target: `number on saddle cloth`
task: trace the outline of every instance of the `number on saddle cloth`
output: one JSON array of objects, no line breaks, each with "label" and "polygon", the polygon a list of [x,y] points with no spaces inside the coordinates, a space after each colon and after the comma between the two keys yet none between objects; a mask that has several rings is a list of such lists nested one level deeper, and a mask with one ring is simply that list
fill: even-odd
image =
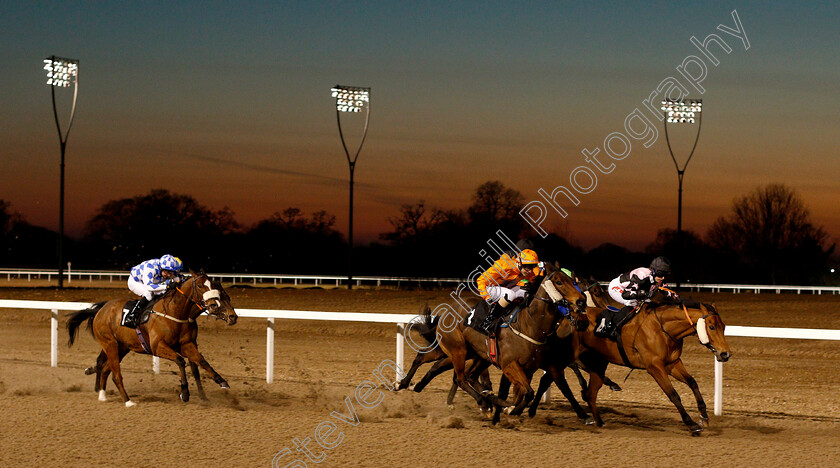
[{"label": "number on saddle cloth", "polygon": [[134,323],[126,323],[126,316],[133,310],[135,306],[140,300],[130,300],[125,303],[122,309],[121,325],[127,327],[134,328],[149,321],[152,310],[152,305],[156,302],[155,298],[145,306],[144,310],[138,312],[139,317],[136,317]]},{"label": "number on saddle cloth", "polygon": [[[489,314],[491,307],[486,301],[480,301],[470,312],[465,319],[465,324],[471,328],[483,334],[487,333],[481,326]],[[504,317],[496,317],[497,320],[505,319],[510,316],[510,322],[515,324],[518,312],[522,309],[522,305],[516,302],[509,306],[505,313]],[[504,323],[500,326],[504,327],[507,326],[507,319]]]}]

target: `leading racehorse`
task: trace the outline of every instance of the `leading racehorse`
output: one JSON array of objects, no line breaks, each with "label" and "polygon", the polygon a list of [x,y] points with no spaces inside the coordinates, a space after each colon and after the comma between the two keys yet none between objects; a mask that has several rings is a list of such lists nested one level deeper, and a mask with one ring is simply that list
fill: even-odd
[{"label": "leading racehorse", "polygon": [[597,336],[592,332],[601,308],[587,308],[587,316],[593,326],[573,334],[575,353],[583,362],[590,373],[590,379],[587,391],[587,399],[592,415],[599,427],[603,425],[596,403],[597,395],[603,383],[605,369],[609,363],[637,369],[645,369],[656,381],[680,413],[683,421],[693,434],[699,434],[703,429],[687,413],[669,378],[671,376],[689,386],[694,394],[703,424],[708,425],[708,416],[705,404],[696,381],[688,372],[681,360],[684,339],[695,334],[701,343],[713,352],[718,361],[726,362],[732,354],[724,336],[725,325],[714,305],[687,302],[667,305],[646,304],[636,316],[620,329],[617,342]]},{"label": "leading racehorse", "polygon": [[149,354],[173,361],[179,366],[181,381],[181,400],[189,401],[189,391],[186,378],[184,357],[189,359],[200,397],[205,398],[197,365],[201,365],[222,388],[229,388],[228,382],[214,370],[197,349],[196,339],[198,330],[194,319],[205,312],[232,325],[236,323],[237,316],[230,302],[230,298],[218,281],[211,281],[203,271],[196,273],[179,285],[174,285],[154,304],[148,321],[135,329],[120,325],[123,306],[126,299],[97,302],[93,307],[70,314],[67,325],[71,347],[74,342],[80,325],[85,321],[102,348],[95,366],[86,370],[88,374],[96,372],[95,390],[99,392],[99,401],[105,401],[105,390],[108,375],[113,372],[113,378],[127,407],[135,406],[124,388],[120,366],[121,359],[130,351],[142,354]]}]

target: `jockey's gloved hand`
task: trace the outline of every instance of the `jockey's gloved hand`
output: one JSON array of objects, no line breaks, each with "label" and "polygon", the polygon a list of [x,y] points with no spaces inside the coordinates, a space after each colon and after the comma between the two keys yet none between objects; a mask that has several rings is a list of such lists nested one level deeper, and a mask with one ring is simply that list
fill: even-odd
[{"label": "jockey's gloved hand", "polygon": [[643,290],[639,290],[636,294],[636,299],[641,301],[646,299],[649,297],[648,292]]}]

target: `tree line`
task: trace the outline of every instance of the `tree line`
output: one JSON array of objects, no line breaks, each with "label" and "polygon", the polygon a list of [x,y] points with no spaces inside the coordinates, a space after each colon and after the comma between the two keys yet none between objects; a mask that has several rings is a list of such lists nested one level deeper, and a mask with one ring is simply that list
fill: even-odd
[{"label": "tree line", "polygon": [[[478,265],[487,263],[483,258],[496,256],[485,244],[500,230],[514,240],[528,238],[542,259],[555,260],[585,276],[604,281],[632,268],[647,264],[654,255],[665,255],[673,261],[675,280],[694,283],[713,282],[777,284],[837,284],[829,271],[835,247],[824,228],[814,224],[806,207],[793,190],[781,184],[769,184],[733,201],[729,214],[719,217],[703,236],[693,231],[660,230],[655,238],[642,252],[635,252],[609,242],[587,251],[556,232],[544,238],[536,237],[519,214],[525,200],[521,193],[497,181],[488,181],[476,188],[469,207],[449,210],[428,206],[422,201],[401,206],[398,216],[389,218],[390,230],[379,235],[379,240],[353,250],[353,273],[359,275],[386,275],[463,278]],[[64,257],[77,269],[127,269],[145,259],[156,257],[168,252],[181,257],[189,267],[218,272],[320,274],[347,274],[347,241],[335,228],[335,217],[323,211],[306,214],[296,207],[286,208],[248,227],[237,222],[231,209],[211,210],[190,196],[157,189],[141,196],[108,201],[87,222],[81,239],[64,238]],[[29,224],[4,200],[0,199],[0,267],[56,268],[57,232]]]}]

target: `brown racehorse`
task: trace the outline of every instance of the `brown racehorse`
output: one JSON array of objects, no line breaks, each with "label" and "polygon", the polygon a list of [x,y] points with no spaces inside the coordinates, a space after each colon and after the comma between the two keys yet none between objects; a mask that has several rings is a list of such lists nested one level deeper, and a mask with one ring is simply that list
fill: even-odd
[{"label": "brown racehorse", "polygon": [[724,335],[725,324],[713,305],[703,304],[691,304],[697,307],[687,307],[682,304],[656,305],[646,304],[636,316],[622,327],[617,342],[594,335],[593,330],[601,308],[588,308],[586,312],[592,326],[584,330],[573,333],[573,344],[576,356],[582,360],[590,374],[590,380],[587,392],[587,399],[591,413],[598,426],[603,425],[596,403],[598,393],[603,383],[605,369],[608,363],[639,369],[645,369],[656,381],[680,413],[683,421],[693,434],[698,435],[703,429],[689,416],[669,378],[671,376],[689,386],[694,394],[703,425],[708,425],[708,416],[705,404],[696,381],[687,371],[681,360],[684,339],[696,334],[702,344],[712,351],[719,362],[726,362],[731,354]]},{"label": "brown racehorse", "polygon": [[[497,336],[499,351],[499,366],[503,373],[514,385],[514,413],[521,412],[534,395],[530,380],[541,359],[547,337],[555,332],[561,317],[558,306],[574,309],[571,318],[584,313],[586,299],[575,287],[570,278],[562,273],[556,265],[546,264],[546,276],[530,305],[519,312],[516,322],[509,327],[501,328]],[[461,311],[455,324],[448,329],[440,325],[440,321],[431,322],[429,330],[420,333],[425,336],[436,333],[440,350],[450,358],[455,372],[455,380],[459,386],[474,398],[480,406],[489,403],[497,406],[510,407],[510,403],[489,393],[478,391],[474,378],[469,378],[465,368],[466,360],[475,358],[489,362],[486,336],[466,325],[465,320],[468,313]],[[581,320],[582,326],[588,326],[588,322]]]},{"label": "brown racehorse", "polygon": [[[228,383],[211,367],[198,350],[196,340],[198,330],[195,320],[201,313],[205,312],[232,325],[236,323],[237,316],[230,302],[230,298],[218,282],[210,280],[204,272],[194,273],[181,284],[171,286],[168,291],[153,304],[149,320],[139,328],[153,355],[173,361],[179,366],[181,381],[181,400],[189,401],[189,391],[186,378],[184,357],[189,359],[200,397],[205,398],[197,365],[201,365],[222,388],[229,388]],[[142,354],[148,354],[134,329],[120,325],[123,306],[126,299],[99,302],[90,308],[70,314],[67,324],[71,346],[75,340],[80,325],[85,321],[102,348],[95,366],[86,370],[87,374],[96,373],[95,389],[99,392],[99,401],[105,401],[105,390],[108,374],[113,373],[113,378],[127,407],[135,406],[124,388],[120,366],[121,359],[130,351]]]}]

